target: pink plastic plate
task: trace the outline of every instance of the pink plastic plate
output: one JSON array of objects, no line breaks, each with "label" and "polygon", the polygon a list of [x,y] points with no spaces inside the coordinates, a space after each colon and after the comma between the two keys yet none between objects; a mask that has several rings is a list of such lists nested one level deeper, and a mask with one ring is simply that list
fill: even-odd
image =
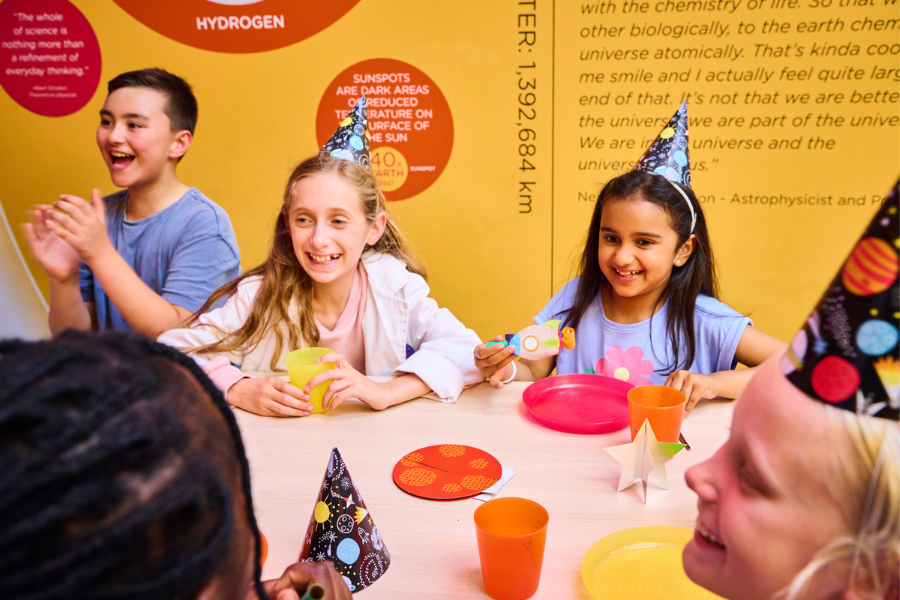
[{"label": "pink plastic plate", "polygon": [[564,432],[584,434],[598,434],[609,433],[627,427],[629,422],[627,393],[634,385],[608,376],[588,374],[572,374],[545,378],[528,386],[523,394],[523,401],[531,417],[544,426]]}]

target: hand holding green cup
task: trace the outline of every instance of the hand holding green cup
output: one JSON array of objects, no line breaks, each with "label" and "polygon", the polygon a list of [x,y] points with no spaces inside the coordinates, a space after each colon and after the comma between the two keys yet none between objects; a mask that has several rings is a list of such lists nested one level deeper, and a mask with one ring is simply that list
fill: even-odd
[{"label": "hand holding green cup", "polygon": [[[286,357],[286,363],[291,384],[302,390],[313,377],[328,370],[335,368],[335,364],[330,362],[316,364],[317,359],[325,355],[335,353],[331,349],[315,347],[307,347],[290,352]],[[320,414],[329,411],[322,406],[324,393],[332,382],[326,381],[309,391],[310,397],[309,401],[314,407],[312,414]]]}]

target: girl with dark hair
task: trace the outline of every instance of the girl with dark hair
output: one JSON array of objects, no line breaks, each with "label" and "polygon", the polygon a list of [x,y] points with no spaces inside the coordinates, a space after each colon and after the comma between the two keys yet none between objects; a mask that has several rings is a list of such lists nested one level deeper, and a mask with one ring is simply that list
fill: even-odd
[{"label": "girl with dark hair", "polygon": [[537,362],[520,359],[521,369],[513,363],[515,347],[480,345],[475,351],[476,365],[495,387],[501,387],[504,379],[534,380],[548,376],[555,367],[559,374],[592,372],[612,376],[636,385],[661,384],[682,390],[688,398],[687,411],[701,398],[736,397],[752,375],[753,369],[732,371],[736,361],[753,368],[785,345],[752,327],[750,320],[718,301],[715,267],[705,216],[690,186],[673,182],[661,175],[634,169],[609,181],[600,192],[589,228],[578,276],[567,284],[534,319],[536,323],[557,319],[576,330],[577,348]]}]

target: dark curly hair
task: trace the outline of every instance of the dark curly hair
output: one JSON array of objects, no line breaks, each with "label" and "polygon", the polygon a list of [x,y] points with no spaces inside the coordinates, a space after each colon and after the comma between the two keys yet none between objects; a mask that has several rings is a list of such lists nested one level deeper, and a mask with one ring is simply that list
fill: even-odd
[{"label": "dark curly hair", "polygon": [[219,572],[235,550],[235,485],[239,478],[255,546],[254,582],[261,598],[265,598],[260,581],[260,540],[250,496],[249,469],[237,424],[223,396],[190,357],[133,333],[111,332],[98,335],[69,330],[50,342],[0,341],[0,597],[10,600],[127,598],[151,600],[190,599]]}]

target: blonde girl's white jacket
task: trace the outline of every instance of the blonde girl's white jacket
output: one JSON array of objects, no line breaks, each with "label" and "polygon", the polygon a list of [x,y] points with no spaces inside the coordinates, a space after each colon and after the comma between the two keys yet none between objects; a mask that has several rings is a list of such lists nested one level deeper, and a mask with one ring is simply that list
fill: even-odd
[{"label": "blonde girl's white jacket", "polygon": [[[408,271],[404,263],[392,256],[380,253],[369,253],[362,258],[368,279],[368,293],[363,320],[363,329],[367,376],[397,376],[408,373],[418,375],[441,401],[454,403],[465,386],[484,380],[474,363],[474,347],[481,343],[477,335],[429,297],[429,287],[423,278]],[[217,329],[227,333],[234,331],[246,322],[262,279],[255,276],[244,281],[222,307],[202,315],[195,327],[166,331],[158,341],[180,349],[187,349],[211,343],[223,337]],[[201,364],[222,355],[245,372],[271,370],[270,363],[275,349],[275,335],[270,331],[255,348],[246,353],[213,353],[195,357]],[[283,348],[275,370],[286,371],[285,355],[294,348]],[[296,318],[298,308],[292,304],[290,313]],[[407,358],[407,344],[416,352]]]}]

